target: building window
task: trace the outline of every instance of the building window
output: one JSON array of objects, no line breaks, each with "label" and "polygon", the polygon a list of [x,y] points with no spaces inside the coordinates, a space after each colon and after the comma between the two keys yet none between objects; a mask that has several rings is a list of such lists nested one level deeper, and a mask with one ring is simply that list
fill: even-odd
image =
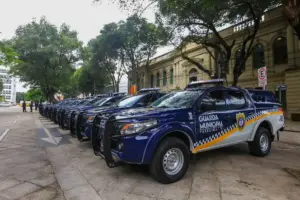
[{"label": "building window", "polygon": [[150,80],[150,87],[153,88],[154,88],[154,75],[151,75]]},{"label": "building window", "polygon": [[160,87],[160,75],[161,74],[157,73],[156,80],[156,86],[159,87]]},{"label": "building window", "polygon": [[282,37],[280,37],[276,39],[273,44],[273,53],[274,65],[287,64],[288,62],[287,42],[286,38]]},{"label": "building window", "polygon": [[170,84],[172,85],[174,82],[174,71],[172,68],[170,71]]},{"label": "building window", "polygon": [[265,66],[265,62],[264,47],[262,44],[258,44],[254,47],[253,52],[253,68],[257,69]]},{"label": "building window", "polygon": [[166,86],[167,84],[167,73],[165,70],[163,73],[163,86]]},{"label": "building window", "polygon": [[194,68],[190,70],[189,73],[189,82],[197,81],[198,73],[198,71]]}]

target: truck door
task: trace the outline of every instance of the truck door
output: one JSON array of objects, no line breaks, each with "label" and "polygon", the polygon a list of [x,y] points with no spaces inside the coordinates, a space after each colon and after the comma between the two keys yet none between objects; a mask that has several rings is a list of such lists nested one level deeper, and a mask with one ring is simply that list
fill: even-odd
[{"label": "truck door", "polygon": [[196,145],[196,151],[200,151],[204,149],[210,148],[214,148],[214,147],[219,145],[219,143],[222,143],[222,133],[226,132],[225,128],[229,127],[233,122],[232,115],[228,111],[225,98],[226,90],[224,89],[218,89],[208,93],[202,98],[197,101],[196,110],[196,120],[195,118],[197,140]]},{"label": "truck door", "polygon": [[225,96],[228,113],[230,117],[231,122],[230,122],[229,126],[234,125],[236,125],[236,130],[227,141],[227,142],[232,143],[234,143],[247,140],[251,134],[253,130],[255,122],[249,124],[248,125],[246,120],[249,116],[254,114],[255,110],[254,106],[248,97],[248,96],[245,95],[243,91],[236,89],[230,89],[226,90]]}]

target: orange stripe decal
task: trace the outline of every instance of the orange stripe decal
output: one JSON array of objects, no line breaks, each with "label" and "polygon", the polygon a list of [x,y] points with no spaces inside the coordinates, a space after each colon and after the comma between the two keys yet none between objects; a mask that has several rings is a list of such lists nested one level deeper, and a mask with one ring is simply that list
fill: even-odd
[{"label": "orange stripe decal", "polygon": [[[234,129],[230,130],[219,137],[214,139],[214,140],[208,142],[204,144],[199,145],[194,148],[192,152],[195,153],[200,150],[211,147],[212,146],[218,143],[223,141],[230,136],[235,133],[239,131],[239,129],[237,128],[232,128]],[[281,115],[284,113],[281,111],[277,111],[273,112],[270,112],[264,113],[256,117],[245,122],[245,126],[247,126],[265,117],[273,115]]]}]

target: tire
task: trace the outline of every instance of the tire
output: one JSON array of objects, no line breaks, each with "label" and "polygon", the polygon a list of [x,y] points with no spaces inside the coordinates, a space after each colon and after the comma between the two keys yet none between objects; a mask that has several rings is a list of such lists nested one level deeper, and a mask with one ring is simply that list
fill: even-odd
[{"label": "tire", "polygon": [[[150,167],[150,172],[155,180],[156,180],[161,183],[166,184],[172,183],[177,181],[181,179],[186,173],[189,165],[190,157],[190,153],[189,149],[185,143],[181,140],[177,138],[173,137],[169,137],[162,141],[156,151],[150,164],[149,169]],[[183,161],[182,165],[178,169],[168,173],[163,164],[164,160],[168,154],[172,156],[173,155],[181,155],[176,158],[182,157],[179,160]]]},{"label": "tire", "polygon": [[[249,149],[251,154],[260,157],[264,157],[268,155],[271,149],[271,145],[272,141],[271,134],[269,130],[265,128],[261,127],[258,128],[253,141],[249,142],[248,143]],[[268,146],[264,146],[263,142],[260,141],[263,140],[265,141],[265,145],[267,145]]]}]

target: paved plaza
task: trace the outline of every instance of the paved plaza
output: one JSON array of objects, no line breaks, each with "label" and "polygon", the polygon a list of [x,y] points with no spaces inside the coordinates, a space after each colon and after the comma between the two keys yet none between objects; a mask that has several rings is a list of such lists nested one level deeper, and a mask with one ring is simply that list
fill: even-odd
[{"label": "paved plaza", "polygon": [[68,131],[61,130],[52,122],[36,113],[22,113],[20,106],[11,108],[0,108],[0,200],[9,200],[13,199],[26,200],[82,200],[167,200],[295,200],[299,200],[300,194],[300,181],[295,174],[300,171],[300,132],[283,132],[280,136],[280,140],[273,143],[270,155],[264,158],[253,157],[249,153],[247,144],[242,144],[199,154],[192,158],[188,174],[181,180],[171,185],[163,185],[152,179],[146,167],[125,165],[117,168],[110,169],[102,159],[94,155],[90,142],[80,143],[77,139],[70,136]]}]

